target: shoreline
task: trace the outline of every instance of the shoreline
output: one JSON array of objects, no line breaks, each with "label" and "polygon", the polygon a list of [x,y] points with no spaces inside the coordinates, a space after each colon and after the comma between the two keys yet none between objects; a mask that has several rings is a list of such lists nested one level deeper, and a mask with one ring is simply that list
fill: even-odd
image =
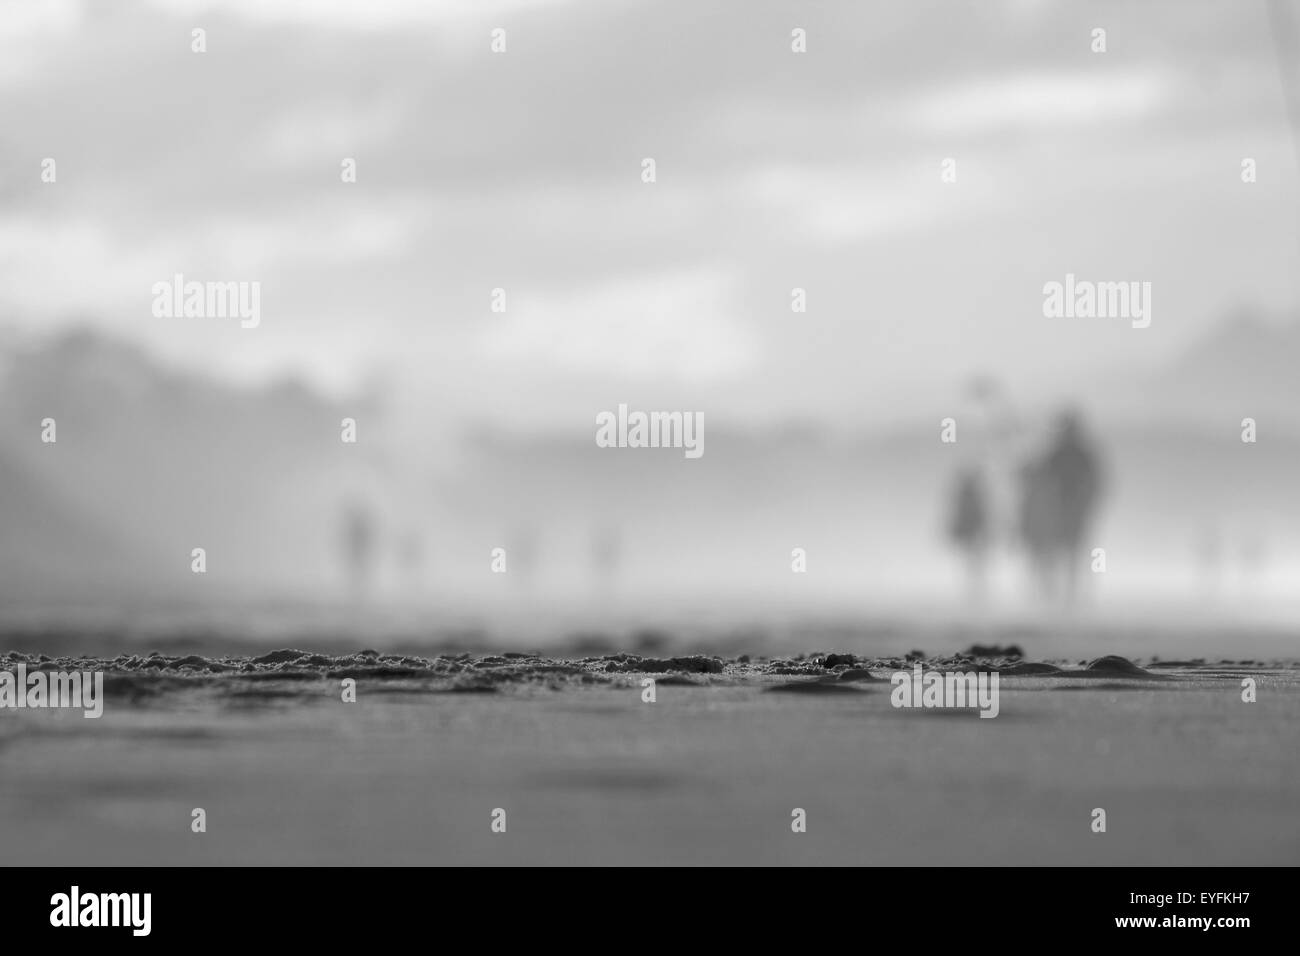
[{"label": "shoreline", "polygon": [[[1157,661],[1106,657],[1089,662],[962,656],[927,659],[928,672],[990,667],[1000,678],[1000,712],[986,721],[975,708],[892,707],[890,673],[911,670],[917,660],[836,655],[748,659],[690,655],[668,658],[623,654],[564,659],[524,653],[419,657],[363,652],[335,656],[283,649],[256,658],[126,655],[111,659],[34,657],[39,668],[106,666],[104,716],[86,721],[77,710],[0,710],[0,829],[5,863],[47,865],[420,865],[424,864],[747,865],[1294,865],[1300,862],[1300,777],[1293,758],[1295,726],[1300,726],[1300,666],[1297,662]],[[1109,833],[1090,830],[1096,808],[1107,810]],[[794,809],[806,811],[807,832],[790,831]],[[1258,686],[1258,703],[1242,702],[1243,679]],[[505,834],[490,829],[497,808],[510,817]],[[203,808],[208,831],[191,832],[191,814]],[[0,654],[0,671],[18,661]]]},{"label": "shoreline", "polygon": [[797,655],[790,657],[683,655],[665,658],[628,653],[567,659],[526,652],[474,655],[467,652],[424,657],[364,650],[351,654],[324,654],[284,647],[256,657],[183,655],[119,655],[113,658],[63,657],[16,652],[0,653],[0,672],[13,673],[20,665],[27,674],[46,672],[103,672],[107,699],[208,688],[290,685],[307,692],[309,685],[349,680],[431,693],[496,693],[532,687],[556,691],[588,686],[631,688],[648,676],[664,686],[733,687],[755,686],[765,690],[795,690],[834,686],[844,689],[889,682],[893,674],[911,674],[915,666],[945,674],[976,671],[1011,678],[1049,682],[1114,682],[1161,685],[1183,681],[1229,680],[1275,673],[1300,677],[1300,660],[1160,660],[1106,655],[1090,660],[1031,661],[1012,649],[994,648],[934,658],[917,652],[901,657],[868,657],[842,653]]}]

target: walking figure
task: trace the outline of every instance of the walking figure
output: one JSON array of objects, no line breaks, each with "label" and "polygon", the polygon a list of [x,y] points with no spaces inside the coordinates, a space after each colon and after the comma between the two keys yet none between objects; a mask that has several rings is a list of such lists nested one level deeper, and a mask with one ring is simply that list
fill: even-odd
[{"label": "walking figure", "polygon": [[955,485],[953,508],[949,523],[949,535],[965,558],[970,596],[977,601],[983,598],[986,586],[986,571],[990,532],[989,510],[986,490],[981,474],[976,469],[968,469],[960,474]]},{"label": "walking figure", "polygon": [[1027,464],[1021,471],[1022,487],[1020,530],[1041,589],[1048,598],[1072,601],[1077,591],[1078,579],[1089,552],[1086,546],[1095,509],[1101,495],[1102,479],[1099,455],[1086,435],[1078,413],[1068,409],[1058,417],[1054,438],[1042,457]]}]

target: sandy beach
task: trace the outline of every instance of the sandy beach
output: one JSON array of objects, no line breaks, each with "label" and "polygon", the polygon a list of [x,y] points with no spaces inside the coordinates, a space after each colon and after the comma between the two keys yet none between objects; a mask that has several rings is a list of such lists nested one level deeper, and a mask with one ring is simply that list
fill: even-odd
[{"label": "sandy beach", "polygon": [[[104,670],[105,715],[90,721],[73,709],[0,711],[0,834],[6,864],[963,864],[1300,864],[1300,772],[1294,760],[1300,716],[1300,667],[1289,661],[1065,660],[1030,662],[1015,656],[931,658],[925,669],[998,672],[1002,699],[997,719],[980,719],[976,710],[899,709],[891,705],[890,673],[913,668],[914,659],[825,654],[764,657],[492,654],[321,653],[284,649],[253,657],[124,655],[108,660],[9,653],[0,668]],[[191,832],[192,809],[206,810],[207,832]],[[1106,833],[1091,831],[1093,808],[1107,811]],[[1242,702],[1242,680],[1256,680],[1257,701]],[[794,809],[806,811],[806,833],[791,832]],[[505,810],[505,833],[491,829],[496,809]],[[356,681],[356,702],[342,700],[347,680]],[[654,680],[655,702],[644,701],[646,677]]]}]

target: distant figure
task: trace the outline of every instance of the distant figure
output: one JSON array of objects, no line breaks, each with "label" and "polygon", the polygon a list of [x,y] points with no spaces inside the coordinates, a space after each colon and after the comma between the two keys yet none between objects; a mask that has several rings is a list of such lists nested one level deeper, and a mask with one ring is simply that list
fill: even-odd
[{"label": "distant figure", "polygon": [[987,555],[990,536],[990,520],[987,493],[980,473],[974,469],[968,469],[959,475],[955,487],[953,508],[949,524],[949,535],[966,559],[970,597],[981,601],[985,592]]},{"label": "distant figure", "polygon": [[373,521],[369,512],[364,506],[354,501],[344,507],[342,545],[345,566],[354,596],[362,596],[368,588],[375,540]]},{"label": "distant figure", "polygon": [[1062,587],[1064,600],[1071,601],[1077,589],[1078,577],[1088,551],[1086,538],[1101,491],[1101,468],[1098,454],[1085,435],[1079,415],[1073,411],[1065,411],[1058,417],[1055,436],[1043,456],[1022,468],[1021,532],[1043,589],[1047,597],[1056,597],[1058,586]]}]

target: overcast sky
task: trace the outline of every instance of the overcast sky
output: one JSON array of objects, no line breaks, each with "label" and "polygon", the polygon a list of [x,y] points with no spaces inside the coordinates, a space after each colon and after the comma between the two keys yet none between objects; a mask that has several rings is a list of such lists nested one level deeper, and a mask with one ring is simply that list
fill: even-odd
[{"label": "overcast sky", "polygon": [[[1281,62],[1264,1],[1143,3],[669,2],[247,0],[243,2],[0,0],[0,323],[23,334],[90,322],[184,368],[249,382],[291,371],[339,394],[379,381],[411,409],[438,409],[524,428],[554,426],[624,402],[717,412],[736,421],[889,417],[987,368],[1026,393],[1086,390],[1090,383],[1169,360],[1239,302],[1289,316],[1297,300],[1297,172],[1281,77],[1300,87],[1294,52]],[[150,314],[152,284],[181,272],[189,279],[261,281],[262,323],[256,330],[218,319],[159,319]],[[1041,287],[1065,276],[1153,283],[1152,327],[1138,330],[1119,320],[1045,320]],[[790,289],[807,289],[808,313],[790,312]],[[507,289],[507,314],[489,311],[492,288]],[[1258,183],[1241,183],[1242,158],[1258,161]],[[358,182],[340,182],[342,158],[357,159]],[[493,27],[506,29],[507,53],[489,51]],[[192,28],[207,30],[207,53],[191,53]],[[641,183],[642,158],[656,159],[658,182]],[[57,160],[57,183],[40,182],[43,158]],[[807,30],[807,53],[791,53],[793,28]],[[1107,52],[1091,52],[1093,27],[1107,29]],[[943,158],[956,159],[957,182],[940,181]]]}]

